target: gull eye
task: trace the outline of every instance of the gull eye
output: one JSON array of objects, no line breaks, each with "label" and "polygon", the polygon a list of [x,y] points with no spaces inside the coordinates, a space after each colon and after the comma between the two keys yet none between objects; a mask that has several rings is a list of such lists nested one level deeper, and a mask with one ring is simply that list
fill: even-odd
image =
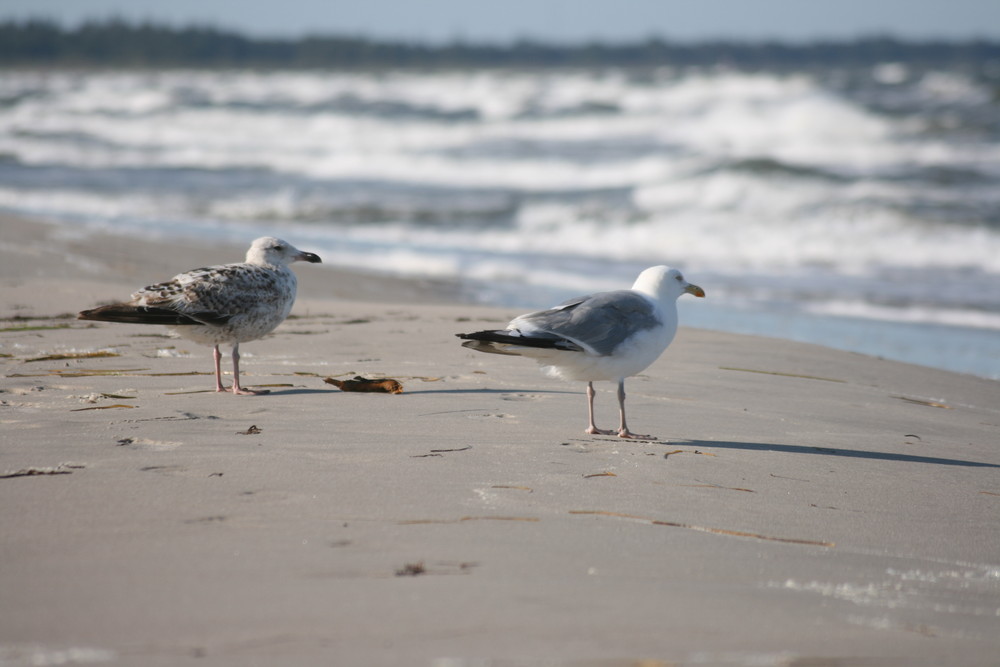
[{"label": "gull eye", "polygon": [[679,282],[683,282],[683,277],[681,274],[677,274],[675,277],[675,279]]}]

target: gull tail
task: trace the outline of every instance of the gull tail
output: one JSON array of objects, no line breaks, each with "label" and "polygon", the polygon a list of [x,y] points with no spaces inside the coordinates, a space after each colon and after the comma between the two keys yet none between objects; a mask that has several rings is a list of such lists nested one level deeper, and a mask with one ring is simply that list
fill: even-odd
[{"label": "gull tail", "polygon": [[462,346],[482,352],[518,356],[522,355],[533,356],[528,348],[543,350],[582,351],[579,346],[563,338],[552,335],[542,335],[528,336],[509,330],[488,330],[465,334],[455,334],[460,338],[465,340]]},{"label": "gull tail", "polygon": [[139,306],[127,304],[113,304],[79,312],[77,318],[83,320],[89,320],[124,323],[151,324],[176,326],[181,325],[220,325],[228,321],[229,317],[210,313],[183,314],[169,309],[147,306]]}]

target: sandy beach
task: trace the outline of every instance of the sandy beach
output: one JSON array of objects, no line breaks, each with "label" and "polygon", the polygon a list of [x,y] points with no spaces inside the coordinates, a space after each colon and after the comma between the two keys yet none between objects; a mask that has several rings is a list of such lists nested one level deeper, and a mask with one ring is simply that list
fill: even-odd
[{"label": "sandy beach", "polygon": [[[296,265],[300,293],[292,315],[272,336],[241,346],[244,385],[272,389],[267,396],[214,394],[210,348],[166,336],[163,328],[76,321],[72,315],[196,266],[241,260],[246,247],[203,247],[86,234],[7,216],[0,223],[0,665],[424,665],[435,667],[522,665],[1000,665],[1000,382],[784,341],[683,328],[662,358],[628,385],[630,427],[659,439],[639,442],[586,434],[584,386],[547,378],[529,360],[479,354],[462,348],[453,334],[503,324],[519,311],[464,305],[460,286],[376,278],[315,265]],[[405,388],[400,395],[343,393],[323,380],[357,376],[396,378]],[[605,382],[596,398],[599,425],[616,423],[615,388]]]}]

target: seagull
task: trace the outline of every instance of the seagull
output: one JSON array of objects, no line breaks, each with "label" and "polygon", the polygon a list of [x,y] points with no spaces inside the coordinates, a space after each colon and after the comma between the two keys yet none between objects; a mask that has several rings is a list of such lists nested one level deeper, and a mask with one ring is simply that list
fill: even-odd
[{"label": "seagull", "polygon": [[252,242],[244,262],[199,268],[179,274],[167,281],[145,287],[131,295],[131,300],[80,312],[77,319],[115,322],[168,325],[173,333],[198,343],[213,346],[216,392],[231,391],[222,384],[220,344],[232,344],[233,376],[232,393],[238,395],[266,394],[267,390],[255,391],[241,388],[239,378],[239,343],[261,338],[272,331],[287,318],[295,299],[297,280],[289,265],[297,260],[320,264],[320,257],[312,253],[301,251],[285,241],[272,237],[261,237]]},{"label": "seagull", "polygon": [[[465,341],[462,346],[482,352],[530,357],[536,360],[548,374],[568,380],[586,381],[589,423],[586,433],[618,436],[622,438],[656,439],[652,436],[633,434],[626,425],[624,380],[648,367],[662,354],[674,338],[678,324],[676,301],[683,294],[705,297],[704,289],[686,281],[679,270],[660,265],[646,269],[637,278],[631,289],[598,293],[571,299],[549,309],[521,315],[512,320],[504,330],[489,330],[456,335]],[[594,417],[594,381],[617,381],[621,424],[617,431],[597,429]]]}]

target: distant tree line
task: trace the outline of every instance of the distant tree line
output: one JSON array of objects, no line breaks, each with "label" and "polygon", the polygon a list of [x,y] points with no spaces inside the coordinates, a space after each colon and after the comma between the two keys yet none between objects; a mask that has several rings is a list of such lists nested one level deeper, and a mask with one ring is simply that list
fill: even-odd
[{"label": "distant tree line", "polygon": [[208,26],[179,27],[114,20],[87,22],[70,29],[50,20],[0,21],[0,67],[27,66],[148,67],[236,67],[361,69],[368,68],[567,67],[619,66],[632,67],[729,65],[742,68],[759,68],[862,65],[895,61],[927,65],[976,67],[991,61],[1000,62],[1000,42],[980,40],[964,41],[905,41],[886,36],[809,43],[717,41],[678,44],[655,38],[630,44],[588,43],[576,45],[554,45],[524,39],[507,45],[474,44],[457,41],[442,46],[400,41],[381,41],[351,36],[309,36],[296,39],[255,38]]}]

